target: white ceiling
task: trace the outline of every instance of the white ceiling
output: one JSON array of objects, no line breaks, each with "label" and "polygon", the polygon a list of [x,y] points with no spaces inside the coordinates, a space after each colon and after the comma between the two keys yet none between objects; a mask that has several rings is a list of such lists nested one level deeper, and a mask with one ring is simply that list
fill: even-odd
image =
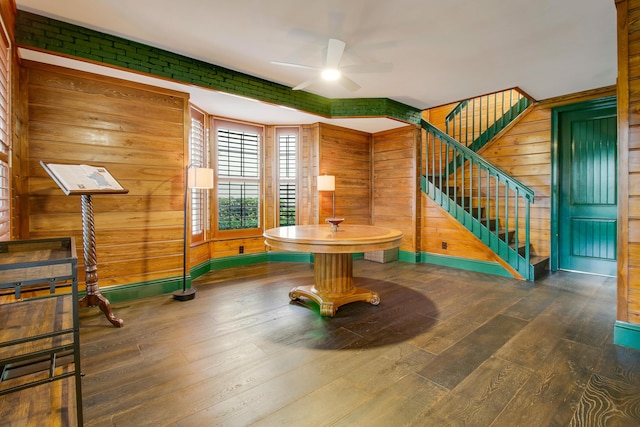
[{"label": "white ceiling", "polygon": [[[326,83],[308,86],[306,91],[331,98],[389,98],[421,109],[440,105],[516,86],[538,100],[614,85],[617,77],[616,13],[614,0],[270,0],[55,0],[16,0],[18,8],[126,38],[292,87],[315,76],[312,70],[274,65],[275,61],[321,66],[328,38],[337,38],[347,42],[341,66],[390,63],[391,71],[348,75],[362,87],[351,93],[339,85]],[[372,132],[404,125],[391,119],[349,119],[327,120],[312,115],[197,88],[138,76],[33,52],[21,51],[23,57],[164,86],[191,93],[193,102],[212,114],[268,124],[311,123],[321,121]]]}]

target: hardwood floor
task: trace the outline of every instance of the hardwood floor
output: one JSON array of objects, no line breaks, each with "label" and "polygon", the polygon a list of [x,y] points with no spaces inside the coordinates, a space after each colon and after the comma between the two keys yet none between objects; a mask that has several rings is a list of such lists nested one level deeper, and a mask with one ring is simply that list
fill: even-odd
[{"label": "hardwood floor", "polygon": [[[290,263],[261,264],[212,272],[196,280],[197,296],[194,301],[178,302],[166,295],[113,305],[114,312],[126,322],[123,329],[114,328],[96,308],[81,310],[81,334],[84,418],[86,426],[430,426],[453,425],[496,426],[640,426],[640,352],[612,345],[612,335],[615,312],[615,279],[560,271],[534,283],[422,264],[396,262],[383,264],[358,259],[353,265],[357,284],[380,292],[380,306],[359,302],[341,306],[334,318],[320,318],[318,306],[289,301],[288,292],[295,285],[311,283],[314,277],[311,265]],[[0,426],[20,424],[7,423],[0,418]],[[73,414],[72,408],[59,413]]]}]

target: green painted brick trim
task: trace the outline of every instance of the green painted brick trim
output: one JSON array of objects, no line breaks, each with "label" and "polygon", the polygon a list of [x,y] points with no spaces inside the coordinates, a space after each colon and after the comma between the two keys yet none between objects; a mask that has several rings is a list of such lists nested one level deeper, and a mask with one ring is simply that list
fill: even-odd
[{"label": "green painted brick trim", "polygon": [[19,9],[16,20],[16,43],[21,46],[87,60],[181,82],[297,109],[326,117],[386,117],[416,124],[420,124],[421,112],[416,108],[385,98],[332,99],[302,91],[294,91],[289,87],[246,74],[137,42],[28,12]]},{"label": "green painted brick trim", "polygon": [[640,350],[640,325],[633,324],[626,322],[616,321],[614,325],[614,344],[635,349]]},{"label": "green painted brick trim", "polygon": [[499,264],[485,261],[467,259],[423,252],[420,255],[420,262],[455,268],[477,272],[491,274],[506,277],[513,278],[513,275],[511,274]]}]

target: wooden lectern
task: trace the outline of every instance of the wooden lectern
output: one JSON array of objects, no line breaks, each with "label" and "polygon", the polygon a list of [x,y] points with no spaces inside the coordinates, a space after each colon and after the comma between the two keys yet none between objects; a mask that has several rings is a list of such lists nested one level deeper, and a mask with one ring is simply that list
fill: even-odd
[{"label": "wooden lectern", "polygon": [[79,307],[89,307],[98,306],[112,324],[117,327],[122,327],[124,323],[122,319],[118,318],[113,314],[108,299],[101,294],[98,283],[97,262],[92,194],[126,194],[129,190],[123,188],[104,167],[98,167],[86,165],[77,165],[45,163],[41,161],[40,163],[66,195],[81,195],[83,244],[85,269],[86,295],[79,302]]}]

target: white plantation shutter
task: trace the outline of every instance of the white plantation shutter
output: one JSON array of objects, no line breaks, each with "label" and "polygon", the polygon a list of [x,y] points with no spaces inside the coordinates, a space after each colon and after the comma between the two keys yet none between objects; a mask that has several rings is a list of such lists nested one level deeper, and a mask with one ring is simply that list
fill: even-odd
[{"label": "white plantation shutter", "polygon": [[[205,125],[205,114],[198,110],[192,107],[190,110],[191,120],[191,125],[189,141],[189,155],[190,165],[194,167],[208,167],[208,152],[207,133]],[[191,224],[192,242],[200,242],[205,240],[208,227],[208,190],[202,189],[191,189]]]},{"label": "white plantation shutter", "polygon": [[263,128],[234,122],[216,121],[215,129],[217,154],[217,165],[216,169],[217,177],[217,230],[222,231],[255,229],[260,227],[260,180],[261,176],[260,165],[260,146]]},{"label": "white plantation shutter", "polygon": [[278,194],[279,204],[278,225],[282,226],[295,225],[297,216],[296,201],[297,160],[298,140],[298,128],[279,128],[275,130],[278,148]]}]

